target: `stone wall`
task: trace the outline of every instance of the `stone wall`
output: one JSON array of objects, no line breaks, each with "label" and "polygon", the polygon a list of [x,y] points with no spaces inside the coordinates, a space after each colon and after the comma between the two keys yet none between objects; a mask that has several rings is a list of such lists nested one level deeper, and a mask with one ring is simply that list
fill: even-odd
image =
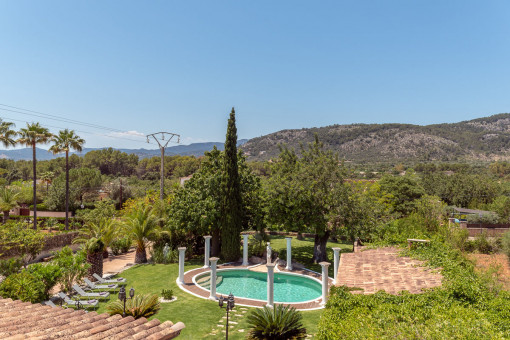
[{"label": "stone wall", "polygon": [[[67,245],[71,245],[73,240],[79,235],[79,232],[70,232],[66,233],[62,233],[53,235],[49,235],[45,236],[44,240],[44,244],[42,252],[47,253],[49,250],[61,248]],[[5,251],[0,246],[0,253],[3,255],[0,257],[4,258],[14,256],[18,254],[16,247]]]}]

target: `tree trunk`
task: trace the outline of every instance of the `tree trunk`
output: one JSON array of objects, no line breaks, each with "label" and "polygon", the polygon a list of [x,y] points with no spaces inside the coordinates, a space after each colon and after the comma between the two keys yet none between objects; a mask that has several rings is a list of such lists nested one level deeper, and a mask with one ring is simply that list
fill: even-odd
[{"label": "tree trunk", "polygon": [[87,256],[87,262],[91,264],[90,268],[88,270],[88,278],[92,280],[93,281],[95,281],[95,278],[93,276],[94,273],[102,277],[103,273],[103,257],[102,250],[98,252],[92,253],[88,253]]},{"label": "tree trunk", "polygon": [[323,261],[327,261],[326,245],[329,238],[330,233],[331,232],[327,231],[323,234],[325,235],[320,236],[317,234],[315,235],[314,244],[314,249],[313,258],[314,263],[318,263]]},{"label": "tree trunk", "polygon": [[144,248],[138,247],[136,248],[135,257],[135,263],[138,264],[143,263],[147,263],[147,256],[145,246]]},{"label": "tree trunk", "polygon": [[33,210],[34,214],[33,219],[34,225],[34,229],[37,229],[37,209],[36,204],[37,206],[36,189],[36,146],[35,142],[32,143],[33,149]]},{"label": "tree trunk", "polygon": [[103,258],[108,258],[109,256],[108,250],[106,247],[103,251]]},{"label": "tree trunk", "polygon": [[3,211],[3,223],[6,223],[9,218],[9,210],[5,211]]},{"label": "tree trunk", "polygon": [[214,228],[212,232],[211,252],[211,256],[216,257],[217,257],[220,255],[221,249],[220,236],[220,232],[219,228]]},{"label": "tree trunk", "polygon": [[69,174],[68,155],[68,150],[66,150],[66,193],[65,212],[65,230],[69,230],[68,212],[69,210]]}]

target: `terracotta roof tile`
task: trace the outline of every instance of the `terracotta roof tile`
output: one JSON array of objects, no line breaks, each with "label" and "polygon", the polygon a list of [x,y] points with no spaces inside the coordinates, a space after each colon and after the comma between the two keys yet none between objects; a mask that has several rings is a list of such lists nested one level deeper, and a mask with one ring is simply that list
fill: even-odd
[{"label": "terracotta roof tile", "polygon": [[145,339],[156,340],[171,339],[177,337],[185,325],[180,322],[175,325],[169,321],[161,323],[156,319],[148,321],[144,318],[136,320],[130,316],[123,318],[119,315],[111,316],[105,313],[101,314],[94,312],[87,313],[82,310],[65,309],[60,307],[54,308],[37,304],[0,298],[0,339],[6,340],[29,339],[110,339]]}]

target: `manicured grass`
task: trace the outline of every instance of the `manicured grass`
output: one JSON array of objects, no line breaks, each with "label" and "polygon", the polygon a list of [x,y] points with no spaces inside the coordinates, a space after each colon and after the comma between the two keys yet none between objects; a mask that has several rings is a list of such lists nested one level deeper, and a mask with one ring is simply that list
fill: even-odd
[{"label": "manicured grass", "polygon": [[[181,290],[176,283],[178,275],[178,264],[154,265],[138,265],[123,272],[121,276],[126,278],[128,283],[126,289],[135,288],[136,294],[146,294],[150,293],[161,295],[161,289],[172,289],[178,301],[161,304],[161,309],[153,318],[157,318],[162,322],[169,320],[175,323],[181,321],[187,326],[182,332],[179,339],[216,339],[224,337],[226,311],[218,306],[217,302],[201,299]],[[236,306],[229,320],[235,322],[229,330],[229,339],[244,339],[248,331],[246,316],[252,308],[240,306]],[[313,270],[320,271],[320,266],[312,264],[310,260],[313,252],[313,239],[297,240],[293,238],[293,259]],[[303,312],[303,322],[309,334],[315,334],[322,310]],[[286,242],[284,236],[271,236],[271,244],[275,251],[285,252]],[[185,271],[203,266],[203,259],[195,259],[185,263]],[[344,244],[328,243],[328,248],[336,246],[350,250],[351,246]],[[100,303],[99,313],[105,312],[107,303]],[[110,301],[117,298],[116,294],[113,294]],[[327,254],[332,261],[332,251]]]}]

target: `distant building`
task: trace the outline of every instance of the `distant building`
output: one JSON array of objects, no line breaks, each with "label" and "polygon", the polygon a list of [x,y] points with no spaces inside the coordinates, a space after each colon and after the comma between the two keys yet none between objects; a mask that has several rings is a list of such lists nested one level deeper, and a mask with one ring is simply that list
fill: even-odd
[{"label": "distant building", "polygon": [[193,175],[188,175],[190,176],[182,177],[179,178],[180,182],[180,186],[183,187],[185,182],[192,178]]}]

